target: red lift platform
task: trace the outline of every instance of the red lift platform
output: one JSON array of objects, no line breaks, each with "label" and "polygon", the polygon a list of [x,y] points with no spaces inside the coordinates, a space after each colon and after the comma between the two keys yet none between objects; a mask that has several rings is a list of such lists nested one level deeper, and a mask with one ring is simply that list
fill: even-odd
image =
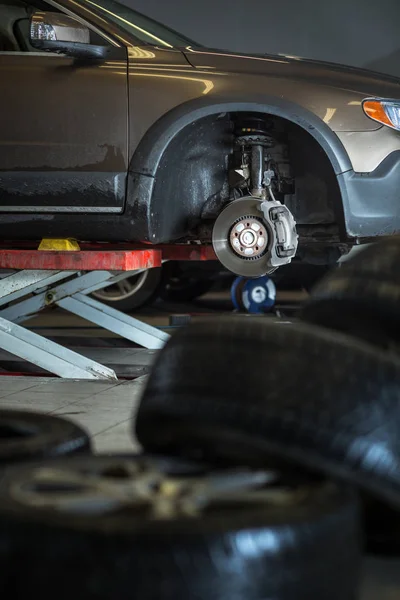
[{"label": "red lift platform", "polygon": [[144,246],[129,250],[127,244],[113,248],[105,244],[95,244],[72,250],[37,250],[28,246],[16,249],[0,248],[0,348],[63,378],[84,379],[116,379],[116,374],[112,369],[91,360],[21,326],[20,324],[50,306],[55,305],[148,349],[160,349],[169,338],[168,334],[95,300],[90,294],[150,268],[160,267],[165,260],[216,260],[212,247],[186,244],[160,247]]}]

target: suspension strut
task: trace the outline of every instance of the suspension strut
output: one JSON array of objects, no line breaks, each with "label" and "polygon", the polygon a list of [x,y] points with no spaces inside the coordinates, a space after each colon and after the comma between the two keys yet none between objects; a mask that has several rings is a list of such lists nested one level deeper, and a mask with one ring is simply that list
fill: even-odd
[{"label": "suspension strut", "polygon": [[213,245],[217,256],[222,264],[232,272],[247,277],[258,277],[272,272],[281,266],[289,263],[296,254],[298,243],[298,237],[293,216],[287,207],[275,198],[271,188],[274,172],[266,169],[269,148],[275,145],[275,139],[269,135],[267,124],[262,119],[255,117],[243,120],[236,126],[236,148],[241,151],[242,166],[239,171],[243,178],[242,189],[247,187],[248,195],[229,203],[216,220],[213,230]]},{"label": "suspension strut", "polygon": [[274,139],[269,135],[264,121],[258,118],[250,118],[245,121],[240,123],[236,130],[236,145],[241,148],[243,166],[250,167],[250,187],[251,195],[258,198],[267,199],[267,191],[263,183],[267,149],[274,145]]}]

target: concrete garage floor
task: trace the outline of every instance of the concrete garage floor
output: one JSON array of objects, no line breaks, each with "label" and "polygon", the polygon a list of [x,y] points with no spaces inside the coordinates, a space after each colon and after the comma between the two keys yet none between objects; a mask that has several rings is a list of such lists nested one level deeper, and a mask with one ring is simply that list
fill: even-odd
[{"label": "concrete garage floor", "polygon": [[[62,380],[54,377],[0,376],[0,408],[27,409],[66,417],[84,426],[91,434],[95,452],[105,453],[123,453],[140,450],[136,441],[132,439],[132,420],[137,409],[142,389],[146,381],[146,375],[131,381],[108,382],[92,381]],[[115,347],[98,349],[93,342],[100,334],[103,339],[115,337],[106,332],[94,328],[84,321],[58,310],[52,310],[31,321],[30,326],[44,335],[63,339],[68,346],[67,338],[74,338],[80,347],[85,347],[85,354],[90,354],[97,360],[107,355],[109,364],[121,362],[120,356],[131,355],[131,363],[138,365],[138,375],[143,367],[147,372],[157,353],[127,347],[119,350]],[[359,600],[400,600],[400,556],[399,559],[387,560],[367,559],[364,564],[363,588]],[[155,325],[162,326],[168,325],[168,315],[172,312],[179,313],[185,312],[185,307],[169,307],[164,309],[151,309],[143,315],[143,319]],[[229,307],[229,302],[220,298],[217,310],[207,307],[207,302],[198,308],[205,312],[216,313]],[[0,362],[3,355],[0,351]]]},{"label": "concrete garage floor", "polygon": [[83,426],[91,434],[95,452],[123,453],[138,450],[138,446],[132,439],[131,431],[132,427],[132,420],[138,405],[141,390],[146,380],[145,376],[132,381],[111,383],[94,381],[64,380],[53,378],[31,377],[7,377],[0,378],[0,409],[34,410],[40,412],[68,418]]}]

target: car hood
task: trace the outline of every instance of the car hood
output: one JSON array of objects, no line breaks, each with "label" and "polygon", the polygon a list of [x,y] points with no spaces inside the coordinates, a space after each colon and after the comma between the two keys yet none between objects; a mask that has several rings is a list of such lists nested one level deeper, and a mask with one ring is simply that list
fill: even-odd
[{"label": "car hood", "polygon": [[254,54],[255,55],[238,54],[233,52],[191,47],[184,50],[187,59],[193,67],[197,68],[252,75],[262,75],[280,78],[291,78],[299,80],[310,80],[310,82],[344,89],[369,96],[376,96],[400,99],[400,79],[388,75],[354,67],[284,55]]}]

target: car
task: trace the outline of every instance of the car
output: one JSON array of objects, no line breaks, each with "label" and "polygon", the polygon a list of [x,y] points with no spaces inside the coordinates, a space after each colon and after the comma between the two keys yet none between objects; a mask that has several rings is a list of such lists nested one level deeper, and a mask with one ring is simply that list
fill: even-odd
[{"label": "car", "polygon": [[225,278],[218,262],[212,261],[165,261],[161,268],[148,269],[96,292],[92,294],[95,298],[116,309],[125,312],[136,311],[150,304],[159,298],[166,302],[173,303],[188,303],[207,293],[213,286],[215,281]]},{"label": "car", "polygon": [[400,231],[400,81],[392,77],[355,68],[279,55],[244,55],[222,50],[208,49],[113,0],[0,0],[0,241],[69,237],[84,241],[125,242],[153,244],[212,244],[223,267],[239,275],[257,278],[297,259],[320,264],[334,263],[352,247]]}]

